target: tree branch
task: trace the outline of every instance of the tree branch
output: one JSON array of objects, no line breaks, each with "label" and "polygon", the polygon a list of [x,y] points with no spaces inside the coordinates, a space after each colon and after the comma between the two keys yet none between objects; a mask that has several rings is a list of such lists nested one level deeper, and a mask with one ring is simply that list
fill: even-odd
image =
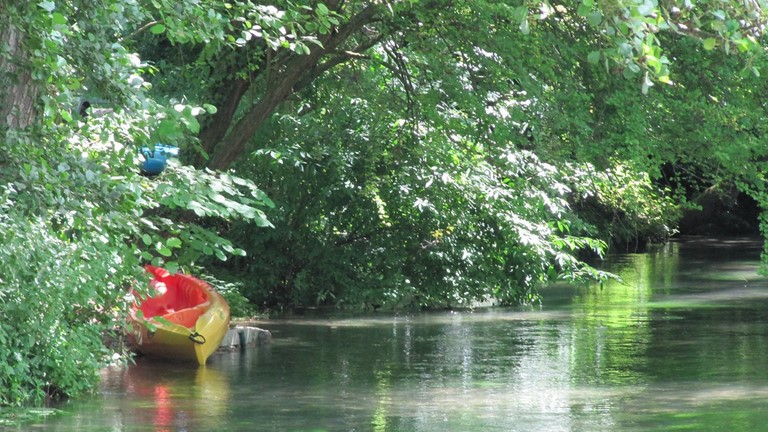
[{"label": "tree branch", "polygon": [[148,28],[156,24],[160,24],[160,21],[156,20],[154,20],[147,23],[131,33],[130,34],[119,39],[118,42],[122,43],[126,40],[132,39],[134,37]]},{"label": "tree branch", "polygon": [[294,92],[295,88],[320,60],[323,56],[335,50],[375,17],[381,6],[377,4],[371,4],[353,16],[347,23],[320,39],[323,47],[313,50],[307,55],[294,54],[287,56],[283,67],[275,70],[274,82],[269,83],[265,94],[235,125],[230,132],[214,149],[213,156],[209,163],[209,167],[215,169],[227,169],[245,150],[247,142],[251,139],[258,129],[281,102]]}]

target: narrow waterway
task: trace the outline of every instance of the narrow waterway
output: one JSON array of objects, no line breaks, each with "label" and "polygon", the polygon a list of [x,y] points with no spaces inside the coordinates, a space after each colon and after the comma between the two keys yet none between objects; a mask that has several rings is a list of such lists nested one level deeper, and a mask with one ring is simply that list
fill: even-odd
[{"label": "narrow waterway", "polygon": [[215,355],[204,369],[141,361],[128,369],[106,369],[98,395],[64,404],[58,413],[20,430],[83,431],[500,431],[762,431],[768,426],[768,280],[757,276],[760,241],[691,239],[675,242],[648,253],[617,256],[605,265],[624,280],[587,287],[557,286],[543,291],[544,304],[536,307],[345,318],[315,317],[258,323],[273,333],[273,344],[246,352]]}]

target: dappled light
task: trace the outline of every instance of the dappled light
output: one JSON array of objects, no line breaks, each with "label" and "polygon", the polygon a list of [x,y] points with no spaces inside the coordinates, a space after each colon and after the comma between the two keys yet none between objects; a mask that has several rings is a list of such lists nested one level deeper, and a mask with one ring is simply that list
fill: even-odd
[{"label": "dappled light", "polygon": [[[615,394],[690,373],[703,380],[726,378],[730,358],[733,376],[763,378],[756,359],[766,351],[758,306],[767,302],[758,268],[768,272],[768,243],[715,235],[768,235],[768,150],[766,1],[683,2],[566,0],[557,4],[468,0],[300,0],[249,1],[103,0],[0,1],[0,331],[0,408],[36,408],[71,401],[72,417],[49,415],[41,424],[78,430],[91,424],[122,432],[135,417],[153,419],[156,430],[215,429],[216,421],[260,417],[266,429],[341,430],[525,429],[594,430],[644,425],[621,410],[629,400]],[[105,377],[104,398],[88,399],[104,366],[133,363],[132,342],[147,356],[152,336],[161,349],[213,341],[200,324],[216,307],[165,304],[168,294],[134,313],[180,324],[171,345],[155,324],[125,329],[133,294],[145,296],[147,264],[203,279],[224,296],[233,316],[275,327],[276,344],[267,349],[220,358],[223,380],[174,369],[167,380],[137,366]],[[100,408],[102,420],[77,407],[81,396]],[[219,345],[193,350],[201,364]],[[201,403],[203,396],[233,407]],[[0,421],[28,417],[0,413]]]}]

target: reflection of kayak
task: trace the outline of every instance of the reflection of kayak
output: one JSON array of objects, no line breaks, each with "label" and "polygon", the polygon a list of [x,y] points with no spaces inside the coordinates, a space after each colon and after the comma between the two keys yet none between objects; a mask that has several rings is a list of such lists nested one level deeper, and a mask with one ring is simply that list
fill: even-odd
[{"label": "reflection of kayak", "polygon": [[229,306],[224,298],[207,283],[191,276],[178,273],[171,275],[167,270],[147,265],[147,269],[155,278],[149,283],[156,292],[152,297],[142,299],[137,296],[137,302],[133,304],[129,316],[130,327],[128,333],[129,339],[140,352],[150,357],[156,357],[178,361],[196,361],[201,365],[205,364],[208,357],[216,351],[228,329],[230,317]]},{"label": "reflection of kayak", "polygon": [[[155,432],[172,431],[216,431],[227,430],[226,425],[231,422],[230,383],[228,377],[234,370],[230,364],[218,364],[214,367],[199,367],[195,364],[190,365],[177,365],[159,362],[147,357],[141,357],[128,367],[116,366],[100,369],[101,389],[109,394],[121,394],[119,409],[102,409],[94,423],[98,422],[105,430],[114,431],[142,430]],[[89,430],[75,420],[70,421],[60,421],[55,423],[78,424],[82,427],[54,429],[59,430]],[[91,414],[91,406],[86,404],[85,409]],[[1,425],[0,430],[5,431]]]}]

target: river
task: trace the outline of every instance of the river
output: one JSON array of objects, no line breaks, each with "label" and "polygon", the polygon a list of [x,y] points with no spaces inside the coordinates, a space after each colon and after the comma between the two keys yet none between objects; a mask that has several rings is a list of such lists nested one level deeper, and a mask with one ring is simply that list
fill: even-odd
[{"label": "river", "polygon": [[749,239],[721,240],[694,238],[676,241],[643,254],[618,255],[605,262],[605,268],[619,274],[624,280],[591,286],[552,286],[542,291],[543,304],[521,308],[486,308],[470,311],[372,315],[361,317],[310,316],[257,323],[273,333],[272,344],[249,351],[215,355],[204,368],[160,364],[141,360],[132,367],[104,369],[98,394],[62,404],[55,413],[18,430],[127,432],[132,431],[548,431],[761,431],[768,427],[768,280],[757,275],[761,242]]}]

